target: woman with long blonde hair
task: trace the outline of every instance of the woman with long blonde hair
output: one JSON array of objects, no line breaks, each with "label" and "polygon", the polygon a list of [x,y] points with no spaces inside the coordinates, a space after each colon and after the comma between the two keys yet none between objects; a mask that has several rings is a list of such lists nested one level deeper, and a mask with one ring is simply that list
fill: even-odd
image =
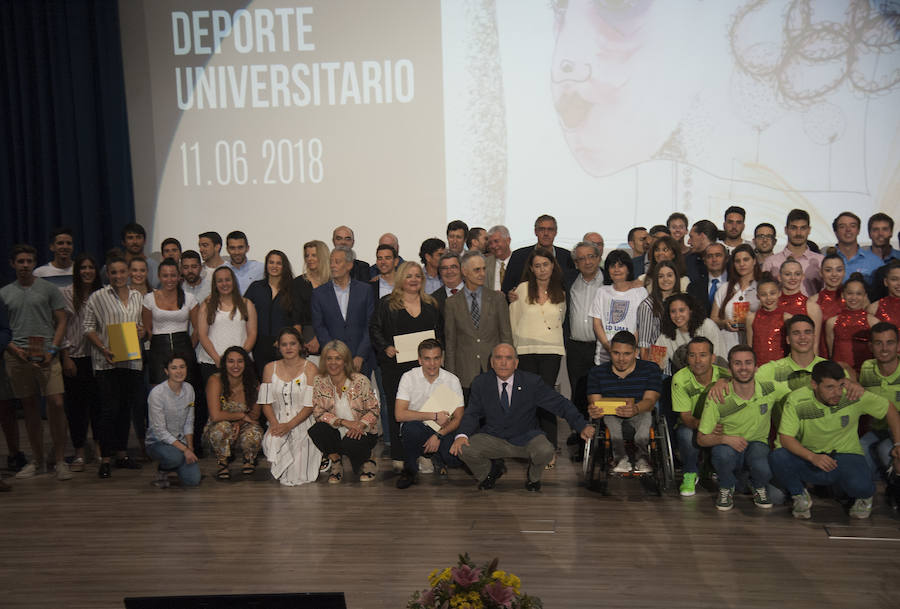
[{"label": "woman with long blonde hair", "polygon": [[394,415],[394,404],[401,376],[418,365],[416,357],[398,364],[394,336],[432,330],[436,339],[443,341],[443,323],[437,302],[425,292],[425,276],[421,265],[413,261],[405,261],[396,269],[393,292],[379,300],[369,326],[371,341],[382,371],[384,390],[386,396],[391,445],[391,456],[394,467],[402,469],[403,451],[400,436],[400,427]]}]

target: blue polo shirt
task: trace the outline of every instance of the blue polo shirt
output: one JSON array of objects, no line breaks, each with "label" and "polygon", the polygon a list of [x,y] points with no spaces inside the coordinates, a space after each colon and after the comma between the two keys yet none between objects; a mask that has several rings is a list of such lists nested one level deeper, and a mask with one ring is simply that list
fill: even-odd
[{"label": "blue polo shirt", "polygon": [[642,400],[645,391],[655,391],[661,393],[662,377],[660,369],[654,362],[643,360],[637,360],[634,370],[624,378],[620,378],[612,371],[612,362],[606,362],[591,369],[587,379],[587,395],[599,394],[606,398],[632,398],[636,401]]},{"label": "blue polo shirt", "polygon": [[836,252],[844,262],[845,266],[845,277],[849,277],[854,272],[860,272],[867,283],[871,283],[872,277],[875,271],[885,263],[877,254],[858,246],[857,254],[849,260],[840,250],[836,248]]}]

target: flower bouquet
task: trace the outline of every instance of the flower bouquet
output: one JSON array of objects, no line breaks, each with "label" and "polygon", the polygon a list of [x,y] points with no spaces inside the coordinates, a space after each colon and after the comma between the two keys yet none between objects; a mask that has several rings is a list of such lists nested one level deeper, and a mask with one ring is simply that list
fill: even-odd
[{"label": "flower bouquet", "polygon": [[498,560],[494,559],[489,565],[477,567],[467,554],[460,556],[457,566],[432,571],[428,579],[430,588],[414,592],[407,605],[407,609],[540,609],[544,606],[539,598],[522,594],[520,590],[521,580],[513,574],[497,570]]}]

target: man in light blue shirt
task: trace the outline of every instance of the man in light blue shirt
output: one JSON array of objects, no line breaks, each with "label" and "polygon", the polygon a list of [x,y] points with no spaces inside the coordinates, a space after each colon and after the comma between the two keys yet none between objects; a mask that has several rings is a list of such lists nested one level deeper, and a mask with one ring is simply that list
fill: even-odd
[{"label": "man in light blue shirt", "polygon": [[845,263],[845,277],[849,277],[853,272],[861,272],[867,284],[871,283],[873,275],[878,268],[883,265],[882,259],[876,254],[859,246],[858,237],[860,231],[861,221],[857,215],[849,211],[845,211],[838,215],[833,222],[833,229],[837,239],[836,249],[838,254]]},{"label": "man in light blue shirt", "polygon": [[265,278],[264,265],[258,261],[248,259],[249,244],[245,233],[241,231],[231,231],[226,238],[226,247],[231,259],[224,264],[233,270],[238,281],[239,290],[242,296],[252,282]]}]

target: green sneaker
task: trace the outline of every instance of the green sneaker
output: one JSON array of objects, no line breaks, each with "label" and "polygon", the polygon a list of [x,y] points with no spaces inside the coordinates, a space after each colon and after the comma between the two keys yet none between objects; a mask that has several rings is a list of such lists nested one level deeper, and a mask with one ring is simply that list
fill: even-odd
[{"label": "green sneaker", "polygon": [[811,519],[811,512],[812,500],[807,490],[804,489],[803,493],[799,495],[793,495],[792,498],[793,503],[792,514],[795,518],[802,519]]},{"label": "green sneaker", "polygon": [[771,500],[768,496],[767,489],[763,487],[753,489],[753,501],[756,507],[766,509],[770,509],[773,505]]},{"label": "green sneaker", "polygon": [[734,505],[734,488],[720,488],[718,496],[715,503],[716,508],[721,511],[727,511],[732,509]]},{"label": "green sneaker", "polygon": [[873,497],[867,498],[857,498],[849,511],[849,516],[852,518],[861,519],[865,519],[869,517],[871,513],[873,505]]},{"label": "green sneaker", "polygon": [[696,495],[696,487],[700,478],[697,473],[688,472],[684,474],[680,489],[680,495],[683,497],[688,497]]}]

